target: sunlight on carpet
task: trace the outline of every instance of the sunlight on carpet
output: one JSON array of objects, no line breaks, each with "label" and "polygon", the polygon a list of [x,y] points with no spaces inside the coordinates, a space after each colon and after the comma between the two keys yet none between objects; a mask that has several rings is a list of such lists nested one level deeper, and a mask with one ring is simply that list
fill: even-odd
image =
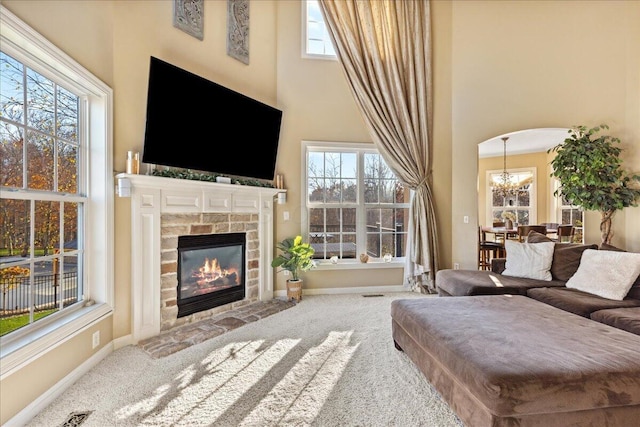
[{"label": "sunlight on carpet", "polygon": [[309,425],[317,416],[333,388],[341,376],[344,369],[358,346],[349,344],[353,331],[343,332],[337,332],[333,331],[321,345],[310,349],[288,373],[242,422],[240,426],[271,425],[277,425],[281,423],[300,425]]},{"label": "sunlight on carpet", "polygon": [[[283,339],[265,348],[263,340],[230,344],[210,354],[199,366],[191,365],[180,373],[171,384],[164,384],[149,398],[124,407],[117,415],[123,421],[135,415],[142,419],[141,425],[198,424],[203,418],[213,423],[236,403],[299,343],[299,340]],[[239,425],[291,423],[310,424],[318,414],[358,346],[349,344],[353,331],[339,332],[332,331],[321,344],[308,350],[279,382],[256,406]],[[170,399],[166,404],[162,403],[165,397]]]},{"label": "sunlight on carpet", "polygon": [[[152,398],[124,408],[118,415],[123,421],[136,413],[144,415],[141,425],[191,424],[198,424],[202,418],[213,422],[239,399],[253,385],[261,380],[265,374],[297,344],[299,340],[283,339],[262,350],[263,340],[230,344],[212,353],[196,368],[193,364],[176,378],[173,384],[163,385]],[[171,399],[160,412],[148,413],[158,408],[158,397],[164,394],[169,394]]]}]

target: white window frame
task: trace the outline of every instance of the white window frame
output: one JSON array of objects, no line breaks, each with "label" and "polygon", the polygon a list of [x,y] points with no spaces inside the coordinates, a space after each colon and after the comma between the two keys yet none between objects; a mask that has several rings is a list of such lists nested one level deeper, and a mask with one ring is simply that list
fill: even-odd
[{"label": "white window frame", "polygon": [[[309,216],[308,209],[315,207],[308,202],[308,171],[307,158],[309,150],[315,149],[326,151],[339,151],[365,153],[363,152],[379,153],[372,143],[352,142],[316,141],[304,140],[302,144],[301,155],[301,187],[302,191],[301,204],[301,216],[302,224],[301,229],[304,241],[309,241]],[[392,262],[386,262],[382,259],[372,258],[366,263],[362,263],[358,255],[353,259],[339,259],[336,264],[328,260],[315,260],[318,270],[329,269],[382,268],[397,268],[404,265],[405,257],[393,257]],[[360,219],[365,217],[363,213],[358,213],[356,239],[357,255],[364,251],[360,250],[366,246],[366,224]],[[367,206],[364,202],[364,187],[360,184],[357,209],[364,211]],[[357,179],[361,183],[364,179],[361,167]],[[409,209],[410,202],[394,204]],[[410,192],[409,199],[413,196],[413,190],[406,188]]]},{"label": "white window frame", "polygon": [[[560,188],[560,182],[558,178],[554,178],[553,181],[551,194],[553,199],[553,212],[552,217],[556,218],[556,223],[562,224],[562,211],[567,209],[574,210],[579,210],[580,208],[574,205],[564,205],[561,195],[553,196],[553,194]],[[582,237],[581,241],[575,243],[584,243],[584,233],[586,217],[584,210],[582,210],[582,219],[581,217],[582,226],[574,226],[576,230],[576,234],[580,234]]]},{"label": "white window frame", "polygon": [[310,8],[318,8],[318,0],[303,0],[301,8],[302,14],[302,29],[301,33],[302,41],[302,57],[309,59],[337,60],[337,56],[331,40],[330,36],[326,30],[326,25],[322,17],[322,21],[316,21],[315,25],[323,27],[323,36],[321,40],[326,50],[326,46],[331,46],[333,52],[327,53],[313,53],[309,52],[310,41],[309,30],[310,25],[314,25],[310,16]]},{"label": "white window frame", "polygon": [[[112,89],[0,4],[0,44],[4,52],[50,79],[81,90],[86,107],[87,115],[82,117],[82,134],[86,136],[82,150],[86,154],[83,163],[86,167],[80,172],[87,197],[84,224],[85,253],[83,275],[84,299],[86,303],[74,310],[66,310],[38,321],[0,338],[0,377],[4,378],[20,368],[25,362],[44,355],[113,311],[114,301],[114,252],[113,221],[114,186],[112,152],[113,93]],[[15,197],[15,193],[0,189],[0,197]]]},{"label": "white window frame", "polygon": [[[507,171],[514,174],[525,173],[531,173],[533,180],[529,190],[531,203],[528,209],[529,211],[529,224],[537,224],[537,169],[533,167],[531,168],[522,168],[508,169]],[[486,170],[486,195],[485,199],[486,217],[486,221],[488,224],[492,222],[493,218],[492,194],[492,175],[500,175],[504,170]],[[502,209],[507,211],[508,208]],[[524,210],[524,208],[520,208],[520,210]]]}]

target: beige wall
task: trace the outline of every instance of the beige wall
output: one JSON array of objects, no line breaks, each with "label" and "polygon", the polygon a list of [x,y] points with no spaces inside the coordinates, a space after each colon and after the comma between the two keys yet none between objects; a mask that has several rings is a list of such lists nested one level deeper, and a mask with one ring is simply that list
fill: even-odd
[{"label": "beige wall", "polygon": [[[640,40],[637,23],[640,19],[640,2],[630,1],[454,1],[452,5],[452,96],[453,102],[452,141],[453,151],[452,162],[453,184],[452,221],[452,259],[464,268],[474,268],[476,246],[468,243],[468,236],[475,235],[477,224],[477,144],[492,137],[517,130],[545,127],[568,127],[579,124],[594,126],[601,123],[609,123],[611,134],[625,140],[625,166],[640,170],[640,89]],[[630,250],[640,251],[640,208],[631,208],[617,213],[614,223],[616,235],[612,243]],[[586,242],[599,244],[598,213],[588,213],[586,217]],[[465,214],[475,219],[466,224],[460,220]]]},{"label": "beige wall", "polygon": [[[612,134],[624,140],[626,166],[640,172],[640,25],[640,1],[447,1],[437,0],[432,3],[434,89],[434,188],[442,269],[459,262],[462,268],[476,268],[475,238],[478,221],[477,144],[494,136],[522,129],[608,123]],[[301,140],[370,141],[337,62],[301,59],[301,2],[297,0],[263,0],[250,2],[250,65],[245,65],[226,55],[226,2],[206,0],[203,42],[172,26],[172,1],[3,0],[4,5],[115,89],[114,170],[123,172],[126,150],[142,150],[149,55],[153,55],[284,110],[277,170],[284,175],[288,191],[287,204],[277,206],[276,240],[300,233],[301,156]],[[86,346],[94,329],[89,329],[51,353],[53,360],[66,360],[54,369],[41,369],[48,362],[36,361],[1,382],[3,423],[93,354]],[[115,310],[112,325],[109,318],[97,326],[105,338],[126,340],[130,332],[129,199],[116,199],[116,267]],[[402,271],[398,269],[381,274],[376,270],[335,273],[310,271],[305,284],[315,289],[337,283],[342,287],[401,284]],[[640,207],[619,212],[614,223],[614,245],[640,252]],[[586,236],[588,242],[599,242],[598,214],[588,214]],[[284,289],[284,277],[277,277],[276,290]],[[290,211],[291,219],[284,223],[282,211]],[[468,225],[462,222],[466,214],[472,219]],[[29,383],[39,385],[26,393]]]}]

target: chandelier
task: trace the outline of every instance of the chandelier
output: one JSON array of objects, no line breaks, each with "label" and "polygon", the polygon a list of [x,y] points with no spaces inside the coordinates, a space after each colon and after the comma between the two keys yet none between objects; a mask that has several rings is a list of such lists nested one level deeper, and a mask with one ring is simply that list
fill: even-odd
[{"label": "chandelier", "polygon": [[502,137],[504,148],[504,163],[503,172],[498,177],[494,177],[492,189],[494,193],[505,198],[517,196],[522,185],[514,175],[507,173],[507,166],[506,162],[507,158],[506,151],[506,143],[509,137]]}]

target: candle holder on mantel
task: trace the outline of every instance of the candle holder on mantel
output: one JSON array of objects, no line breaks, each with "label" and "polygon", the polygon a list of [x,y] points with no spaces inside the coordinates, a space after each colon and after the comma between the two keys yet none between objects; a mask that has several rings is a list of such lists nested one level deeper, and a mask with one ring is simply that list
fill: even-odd
[{"label": "candle holder on mantel", "polygon": [[[284,186],[284,179],[283,175],[279,174],[277,174],[275,179],[274,181],[274,185],[276,189],[285,189]],[[281,192],[277,194],[277,203],[280,204],[285,204],[286,202],[286,192]]]}]

